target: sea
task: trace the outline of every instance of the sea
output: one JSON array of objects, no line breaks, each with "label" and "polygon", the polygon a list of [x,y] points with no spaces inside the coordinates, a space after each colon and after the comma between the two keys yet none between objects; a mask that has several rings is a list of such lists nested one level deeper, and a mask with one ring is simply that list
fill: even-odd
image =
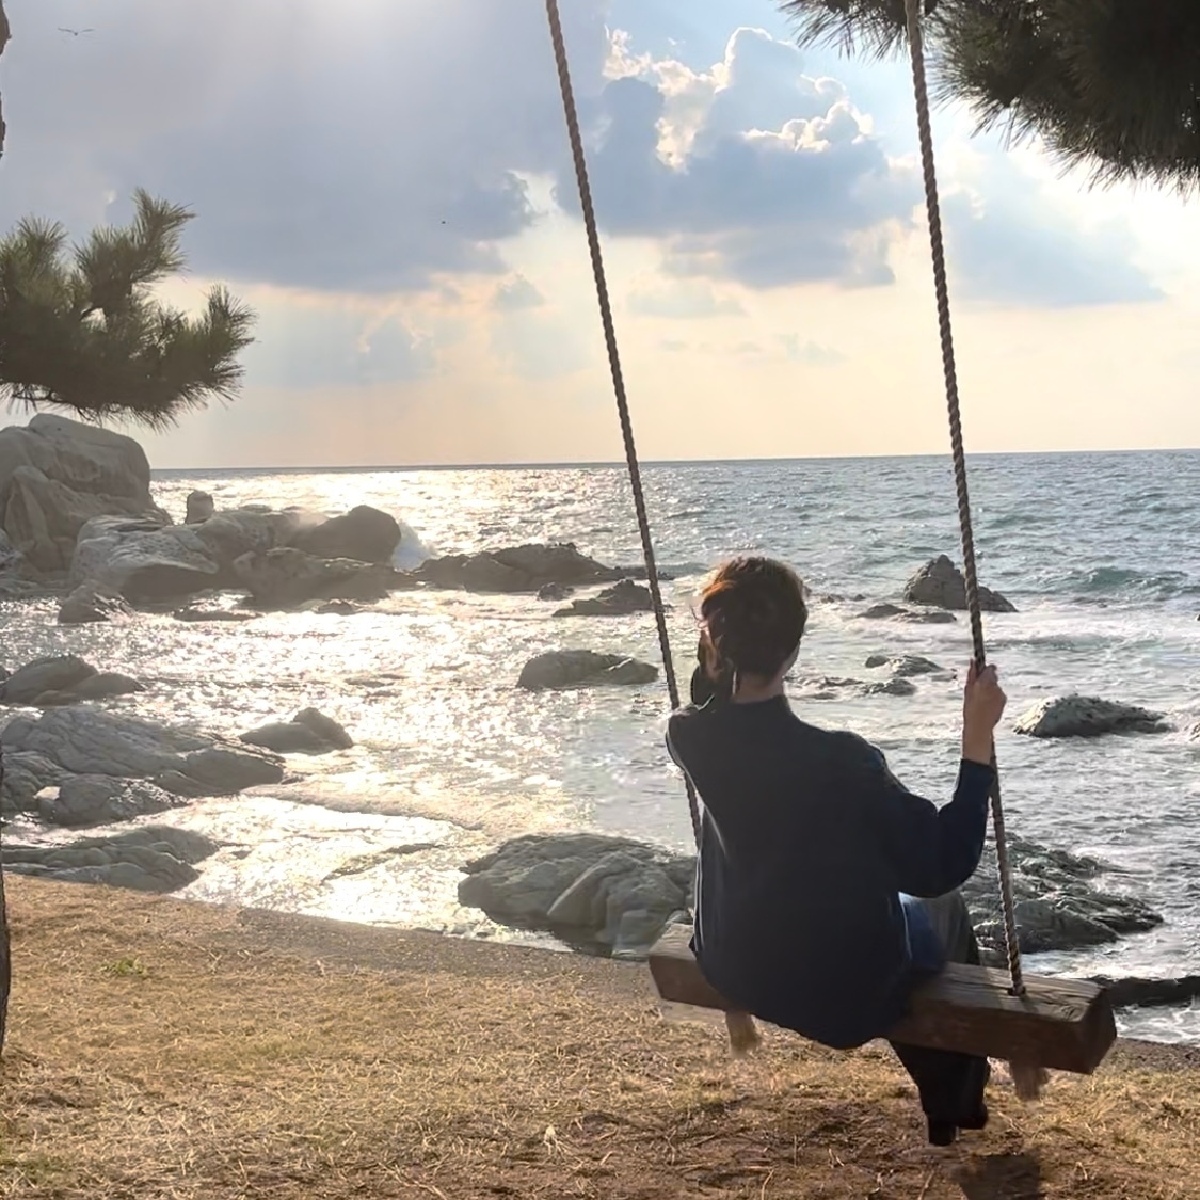
[{"label": "sea", "polygon": [[[2,655],[9,668],[41,654],[71,651],[141,679],[149,690],[117,702],[137,714],[236,734],[310,704],[341,721],[357,741],[354,750],[293,762],[297,778],[281,786],[154,817],[208,833],[223,843],[184,896],[472,937],[527,939],[456,903],[461,864],[519,833],[586,829],[626,835],[685,851],[691,840],[683,783],[664,751],[666,685],[531,695],[513,686],[526,659],[550,648],[585,648],[658,660],[652,615],[559,619],[536,597],[404,591],[360,615],[274,614],[243,625],[183,625],[164,613],[113,626],[58,627],[51,602],[7,606]],[[1033,957],[1030,970],[1168,976],[1200,973],[1200,740],[1190,737],[1200,715],[1200,452],[976,456],[968,461],[982,583],[1004,593],[1020,611],[986,618],[986,637],[1016,716],[1042,698],[1075,692],[1148,706],[1169,716],[1171,733],[1041,742],[1001,731],[997,750],[1010,832],[1111,863],[1102,887],[1143,896],[1166,917],[1160,929],[1091,950]],[[868,604],[899,599],[907,577],[932,555],[960,556],[954,485],[946,457],[646,464],[643,478],[669,612],[677,669],[685,682],[695,661],[695,600],[706,570],[727,556],[754,551],[782,558],[800,570],[815,597],[799,671],[869,680],[868,655],[922,654],[961,674],[971,656],[968,624],[912,625],[859,618]],[[606,563],[635,564],[642,558],[630,488],[623,466],[444,469],[156,471],[157,502],[181,520],[189,491],[210,491],[220,509],[251,503],[337,512],[365,503],[393,512],[405,527],[397,563],[531,542],[568,541]],[[856,730],[878,744],[907,786],[936,800],[949,799],[954,783],[961,702],[959,681],[918,678],[916,694],[795,699],[807,720]],[[1200,1040],[1200,1005],[1122,1013],[1124,1032],[1162,1040]]]}]

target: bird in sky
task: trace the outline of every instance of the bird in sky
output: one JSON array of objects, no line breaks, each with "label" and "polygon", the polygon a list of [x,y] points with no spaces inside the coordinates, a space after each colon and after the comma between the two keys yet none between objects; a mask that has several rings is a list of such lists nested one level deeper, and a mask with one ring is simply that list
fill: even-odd
[{"label": "bird in sky", "polygon": [[59,27],[59,31],[69,35],[77,37],[84,34],[95,32],[93,28],[77,29]]}]

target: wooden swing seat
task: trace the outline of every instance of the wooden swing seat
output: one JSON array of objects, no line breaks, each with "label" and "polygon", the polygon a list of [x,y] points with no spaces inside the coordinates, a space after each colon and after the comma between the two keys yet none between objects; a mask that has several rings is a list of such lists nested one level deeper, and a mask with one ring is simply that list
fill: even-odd
[{"label": "wooden swing seat", "polygon": [[[1086,1075],[1099,1066],[1118,1035],[1114,1015],[1105,989],[1091,981],[1041,976],[1025,976],[1026,993],[1018,998],[1010,993],[1007,973],[983,967],[951,964],[913,993],[910,1012],[887,1036],[888,1040],[936,1049],[949,1050]],[[735,1010],[705,979],[690,948],[690,926],[672,926],[652,950],[648,963],[658,992],[664,1001],[701,1008],[728,1011]]]}]

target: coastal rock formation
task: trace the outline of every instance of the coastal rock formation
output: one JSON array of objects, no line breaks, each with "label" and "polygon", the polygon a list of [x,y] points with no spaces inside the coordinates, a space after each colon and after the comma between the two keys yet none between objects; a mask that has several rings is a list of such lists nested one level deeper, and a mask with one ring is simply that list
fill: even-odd
[{"label": "coastal rock formation", "polygon": [[[480,909],[498,923],[552,932],[577,947],[632,955],[645,954],[666,925],[690,907],[695,863],[694,856],[671,856],[653,847],[627,839],[591,834],[530,835],[507,842],[493,853],[467,865],[459,889],[460,904]],[[1143,931],[1161,923],[1163,918],[1135,897],[1110,895],[1095,888],[1090,881],[1109,868],[1095,861],[1012,838],[1011,849],[1021,948],[1026,952],[1069,949],[1114,941],[1122,934]],[[988,858],[963,890],[984,950],[993,955],[1003,949],[1003,932],[994,882],[994,859]]]},{"label": "coastal rock formation", "polygon": [[569,606],[555,611],[553,617],[561,617],[584,615],[624,615],[653,610],[652,594],[649,589],[629,579],[623,579],[611,587],[603,590],[594,596],[576,599]]},{"label": "coastal rock formation", "polygon": [[517,682],[517,687],[529,690],[562,689],[614,685],[641,685],[655,682],[659,676],[657,667],[626,656],[598,653],[586,650],[549,651],[536,656],[527,662]]},{"label": "coastal rock formation", "polygon": [[256,607],[263,609],[290,609],[312,600],[353,600],[368,603],[381,601],[389,592],[405,585],[403,577],[389,566],[346,559],[319,559],[293,547],[277,547],[267,551],[247,554],[237,559],[232,566],[239,581],[246,589]]},{"label": "coastal rock formation", "polygon": [[11,427],[0,431],[0,524],[14,547],[39,571],[62,572],[70,565],[79,532],[87,521],[98,516],[149,517],[167,525],[169,518],[154,505],[149,492],[150,468],[143,449],[132,438],[56,415],[38,413],[25,428]]},{"label": "coastal rock formation", "polygon": [[128,676],[112,672],[100,672],[90,664],[73,654],[39,659],[19,669],[0,683],[0,704],[47,707],[108,698],[144,690],[143,685]]},{"label": "coastal rock formation", "polygon": [[468,864],[459,888],[459,900],[464,906],[478,908],[499,923],[552,932],[579,947],[636,955],[646,954],[667,923],[690,905],[694,859],[668,856],[647,845],[622,838],[585,834],[556,836],[531,835],[511,840],[492,854]]},{"label": "coastal rock formation", "polygon": [[281,754],[298,753],[317,755],[354,747],[354,740],[339,723],[310,707],[302,710],[289,720],[268,723],[240,736],[239,740],[247,744],[271,750]]},{"label": "coastal rock formation", "polygon": [[132,616],[132,610],[123,597],[86,584],[73,590],[63,601],[58,614],[58,623],[65,625],[71,625],[95,623],[106,623]]},{"label": "coastal rock formation", "polygon": [[895,620],[901,622],[917,624],[948,624],[956,622],[956,618],[952,612],[940,609],[911,610],[891,603],[881,603],[872,606],[859,614],[860,619],[873,620]]},{"label": "coastal rock formation", "polygon": [[[943,555],[928,562],[911,577],[904,590],[904,599],[908,602],[952,611],[965,611],[967,607],[965,581],[961,572],[948,557]],[[978,597],[981,609],[988,612],[1011,613],[1017,610],[1003,595],[981,586]]]},{"label": "coastal rock formation", "polygon": [[1169,727],[1163,715],[1143,708],[1090,697],[1070,695],[1043,700],[1032,707],[1020,718],[1014,727],[1015,733],[1038,738],[1094,737],[1114,733],[1164,733]]},{"label": "coastal rock formation", "polygon": [[195,866],[220,849],[218,844],[196,833],[168,827],[147,826],[115,836],[87,838],[62,846],[3,845],[0,854],[5,870],[65,882],[98,883],[152,893],[170,893],[188,885],[200,876]]},{"label": "coastal rock formation", "polygon": [[7,771],[10,756],[32,755],[53,765],[60,774],[52,783],[60,786],[66,775],[100,775],[118,778],[150,780],[170,793],[190,797],[229,795],[248,787],[279,783],[284,779],[283,761],[278,756],[212,735],[164,726],[154,722],[92,708],[54,708],[36,720],[19,718],[0,731],[0,746],[5,751]]},{"label": "coastal rock formation", "polygon": [[389,564],[402,536],[401,527],[393,516],[368,506],[359,506],[342,515],[332,518],[312,528],[300,531],[291,539],[290,544],[310,555],[322,559],[349,559],[368,563]]},{"label": "coastal rock formation", "polygon": [[413,573],[414,578],[438,587],[463,589],[471,592],[537,593],[550,584],[572,587],[614,580],[620,577],[620,572],[580,553],[573,543],[531,544],[471,555],[456,555],[428,560]]},{"label": "coastal rock formation", "polygon": [[[277,512],[253,508],[217,512],[203,521],[174,526],[155,519],[132,520],[105,516],[88,521],[80,531],[70,571],[71,586],[86,586],[120,596],[135,604],[153,605],[183,600],[202,592],[245,586],[247,570],[254,572],[255,588],[262,587],[261,607],[291,607],[312,598],[329,599],[339,595],[337,586],[329,593],[331,569],[311,565],[332,562],[340,565],[331,573],[341,582],[351,575],[359,579],[359,591],[375,600],[393,588],[413,584],[384,564],[400,540],[400,528],[392,516],[363,506],[335,519],[293,509]],[[298,544],[315,545],[323,538],[326,545],[343,544],[361,554],[377,556],[390,547],[381,559],[319,558],[308,553]],[[362,580],[370,576],[386,582],[386,588],[363,588]],[[283,592],[289,597],[286,603],[276,598]]]},{"label": "coastal rock formation", "polygon": [[68,828],[83,828],[109,824],[151,814],[160,813],[185,804],[187,800],[172,794],[146,780],[126,780],[103,775],[69,775],[58,785],[52,785],[39,790],[35,797],[37,816],[45,823]]},{"label": "coastal rock formation", "polygon": [[560,602],[573,592],[574,588],[558,583],[547,583],[538,590],[537,597],[539,601],[548,602]]},{"label": "coastal rock formation", "polygon": [[189,525],[202,524],[212,517],[215,511],[215,506],[213,498],[209,493],[197,490],[190,493],[187,497],[185,523]]}]

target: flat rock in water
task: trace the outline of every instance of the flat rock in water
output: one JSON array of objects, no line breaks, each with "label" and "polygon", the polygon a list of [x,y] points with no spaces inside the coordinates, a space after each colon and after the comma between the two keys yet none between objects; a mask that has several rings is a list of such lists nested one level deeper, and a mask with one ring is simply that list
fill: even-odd
[{"label": "flat rock in water", "polygon": [[859,614],[861,619],[872,620],[895,620],[901,622],[917,624],[948,624],[957,622],[953,612],[937,609],[929,609],[917,611],[890,603],[881,603],[870,607]]},{"label": "flat rock in water", "polygon": [[31,705],[43,694],[53,692],[70,692],[85,681],[98,674],[97,669],[76,655],[61,655],[38,659],[17,670],[0,685],[0,703],[11,705]]},{"label": "flat rock in water", "polygon": [[658,669],[654,666],[626,656],[596,653],[587,650],[550,651],[536,656],[525,665],[517,682],[517,687],[529,690],[560,689],[613,685],[641,685],[654,682],[658,677]]},{"label": "flat rock in water", "polygon": [[555,611],[553,617],[561,617],[584,615],[624,615],[653,610],[653,599],[649,588],[642,586],[631,580],[625,579],[602,591],[595,596],[576,599],[569,606]]},{"label": "flat rock in water", "polygon": [[864,665],[869,669],[877,669],[886,668],[895,678],[909,678],[928,675],[949,675],[950,673],[930,659],[916,655],[904,655],[893,657],[881,654],[876,654],[868,657]]},{"label": "flat rock in water", "polygon": [[620,577],[619,572],[581,553],[573,543],[531,544],[471,555],[458,555],[428,560],[413,574],[413,578],[441,587],[458,588],[476,592],[537,593],[549,583],[571,587],[613,580]]},{"label": "flat rock in water", "polygon": [[1020,718],[1014,727],[1015,733],[1038,738],[1094,737],[1115,733],[1164,733],[1169,727],[1163,715],[1143,708],[1090,697],[1073,695],[1044,700],[1035,705]]},{"label": "flat rock in water", "polygon": [[173,892],[195,881],[200,876],[195,866],[219,850],[219,844],[193,832],[168,827],[146,826],[112,837],[85,838],[63,846],[29,846],[6,844],[0,849],[0,860],[8,871],[66,882],[96,883],[161,894]]},{"label": "flat rock in water", "polygon": [[173,619],[185,623],[242,623],[260,619],[262,614],[257,612],[190,605],[175,610],[172,614]]},{"label": "flat rock in water", "polygon": [[[946,610],[966,611],[967,603],[965,579],[960,571],[948,557],[943,555],[928,562],[912,576],[905,587],[904,599],[910,603],[930,606]],[[1002,595],[982,586],[977,590],[981,611],[1004,613],[1016,612],[1015,607]]]},{"label": "flat rock in water", "polygon": [[145,780],[123,780],[101,775],[72,775],[65,778],[60,786],[46,788],[37,797],[37,816],[46,823],[68,828],[81,828],[108,824],[165,811],[183,805],[186,801]]},{"label": "flat rock in water", "polygon": [[232,566],[239,580],[249,593],[255,605],[264,609],[295,609],[310,600],[353,600],[370,603],[380,601],[405,581],[389,566],[342,559],[319,559],[293,547],[278,547],[262,553],[251,553],[238,558]]},{"label": "flat rock in water", "polygon": [[150,721],[90,707],[52,708],[36,720],[17,718],[0,731],[0,743],[6,756],[13,752],[40,756],[70,774],[113,776],[122,779],[149,779],[173,794],[189,796],[229,795],[248,787],[282,782],[284,775],[283,760],[272,754],[210,735],[163,726]]},{"label": "flat rock in water", "polygon": [[354,740],[339,723],[310,707],[301,711],[288,721],[271,722],[240,736],[241,741],[250,745],[262,747],[282,754],[295,753],[317,755],[354,747]]}]

